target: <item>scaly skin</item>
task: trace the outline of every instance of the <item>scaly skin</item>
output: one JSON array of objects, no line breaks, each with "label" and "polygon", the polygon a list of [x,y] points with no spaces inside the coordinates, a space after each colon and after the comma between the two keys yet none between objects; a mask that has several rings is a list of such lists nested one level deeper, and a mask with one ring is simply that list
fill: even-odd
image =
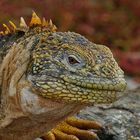
[{"label": "scaly skin", "polygon": [[[23,139],[30,140],[39,136],[45,132],[50,130],[61,121],[75,113],[82,108],[86,106],[101,103],[110,103],[116,100],[117,92],[123,91],[126,87],[126,83],[124,79],[124,74],[114,59],[112,53],[106,46],[94,44],[79,34],[72,32],[55,32],[55,27],[51,22],[47,23],[45,20],[41,21],[34,12],[29,28],[21,18],[20,28],[15,28],[12,22],[13,32],[12,34],[8,27],[4,26],[7,30],[5,32],[1,32],[2,36],[0,38],[0,58],[1,66],[0,71],[1,103],[1,111],[0,115],[1,120],[0,127],[0,138],[3,140],[18,140]],[[58,129],[63,128],[63,122],[60,128],[59,124],[56,131],[52,130],[51,134],[55,134],[56,138],[59,135],[62,139],[66,139],[65,135],[58,133]],[[72,130],[72,134],[77,136],[73,139],[78,139],[77,134],[81,132],[69,127],[68,130]],[[85,136],[86,136],[88,132],[84,130]],[[19,125],[22,121],[23,125]],[[95,138],[94,134],[91,138]],[[69,131],[65,132],[69,134]]]},{"label": "scaly skin", "polygon": [[90,104],[99,103],[109,103],[116,100],[116,91],[123,91],[125,86],[125,81],[123,77],[123,72],[118,65],[114,59],[110,50],[106,47],[102,45],[97,45],[90,42],[82,36],[76,33],[70,32],[63,33],[59,32],[56,32],[43,37],[43,43],[41,40],[38,44],[38,47],[33,50],[32,56],[33,60],[31,66],[32,66],[28,76],[33,86],[34,90],[40,91],[40,95],[47,98],[65,101],[74,102],[78,102]]}]

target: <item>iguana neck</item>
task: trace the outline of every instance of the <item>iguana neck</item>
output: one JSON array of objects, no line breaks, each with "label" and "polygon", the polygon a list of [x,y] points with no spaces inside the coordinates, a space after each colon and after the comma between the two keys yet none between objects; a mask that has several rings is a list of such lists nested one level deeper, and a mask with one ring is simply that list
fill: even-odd
[{"label": "iguana neck", "polygon": [[[0,139],[3,140],[31,140],[37,138],[35,137],[40,137],[46,130],[47,132],[50,130],[55,126],[61,121],[62,121],[67,117],[72,115],[78,111],[82,108],[84,108],[80,105],[68,104],[59,103],[49,100],[44,99],[45,105],[47,110],[44,113],[40,114],[33,115],[31,114],[20,114],[20,112],[15,112],[18,114],[12,114],[11,112],[11,116],[19,115],[12,119],[10,123],[2,129],[0,129]],[[8,121],[10,120],[4,120],[4,122]],[[44,104],[42,99],[42,104]]]}]

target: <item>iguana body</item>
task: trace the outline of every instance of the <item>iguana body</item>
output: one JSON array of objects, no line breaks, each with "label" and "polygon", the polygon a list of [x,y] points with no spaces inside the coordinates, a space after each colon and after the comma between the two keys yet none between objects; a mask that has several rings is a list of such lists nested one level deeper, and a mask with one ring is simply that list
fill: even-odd
[{"label": "iguana body", "polygon": [[16,28],[14,24],[11,22],[13,33],[11,33],[8,27],[4,25],[6,29],[6,32],[1,32],[0,43],[0,60],[1,64],[0,73],[1,100],[0,127],[0,138],[3,140],[31,140],[42,135],[45,131],[49,131],[61,121],[77,112],[85,106],[100,103],[110,103],[116,99],[116,92],[124,90],[126,85],[124,78],[123,72],[116,63],[109,49],[102,45],[96,45],[77,33],[69,32],[55,32],[56,27],[51,22],[41,21],[34,12],[29,28],[21,17],[20,27]]}]

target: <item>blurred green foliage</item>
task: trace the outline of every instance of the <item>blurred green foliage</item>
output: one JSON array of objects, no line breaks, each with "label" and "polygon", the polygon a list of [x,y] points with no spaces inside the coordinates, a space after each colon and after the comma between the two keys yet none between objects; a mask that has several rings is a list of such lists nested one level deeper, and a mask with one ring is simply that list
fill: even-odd
[{"label": "blurred green foliage", "polygon": [[30,0],[26,1],[22,0],[18,1],[19,0],[0,0],[0,23],[7,23],[9,19],[13,21],[18,24],[19,19],[22,15],[29,23],[31,15],[31,11],[33,10],[41,17],[45,17],[48,19],[52,19],[57,26],[60,31],[68,31],[68,30],[77,32],[85,36],[92,41],[96,43],[104,44],[110,47],[113,51],[118,61],[123,69],[130,74],[136,75],[136,76],[140,75],[140,0],[134,0],[136,1],[128,0]]}]

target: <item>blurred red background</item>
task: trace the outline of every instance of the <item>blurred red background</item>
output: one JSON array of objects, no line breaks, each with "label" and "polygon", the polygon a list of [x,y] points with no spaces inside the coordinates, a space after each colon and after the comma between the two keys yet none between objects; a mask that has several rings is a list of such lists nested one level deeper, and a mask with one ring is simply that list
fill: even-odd
[{"label": "blurred red background", "polygon": [[[118,62],[122,68],[127,74],[132,76],[138,81],[140,81],[140,0],[134,0],[136,1],[128,0],[70,0],[27,0],[29,1],[21,0],[0,0],[0,23],[8,23],[8,20],[12,20],[14,22],[18,25],[19,19],[22,15],[28,23],[31,17],[32,9],[41,17],[45,17],[48,19],[52,19],[58,28],[59,31],[68,31],[68,30],[77,32],[85,36],[90,40],[96,43],[104,44],[111,48]],[[0,27],[2,30],[2,25]]]}]

